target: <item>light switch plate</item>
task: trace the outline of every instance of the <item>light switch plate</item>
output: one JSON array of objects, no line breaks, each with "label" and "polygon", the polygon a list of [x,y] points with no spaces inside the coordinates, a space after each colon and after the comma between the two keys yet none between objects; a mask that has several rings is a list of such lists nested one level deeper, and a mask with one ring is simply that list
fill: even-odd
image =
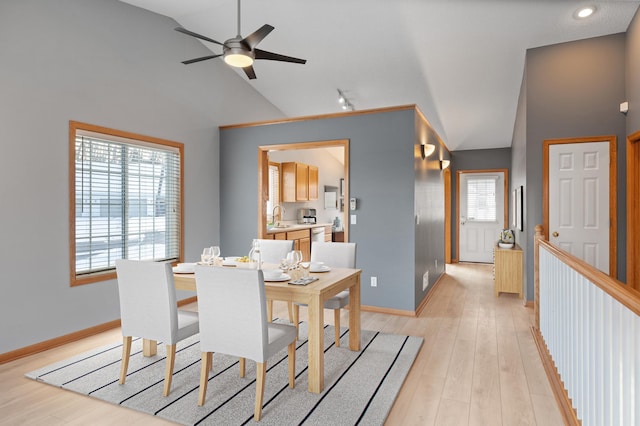
[{"label": "light switch plate", "polygon": [[356,215],[350,215],[350,224],[355,225],[357,221]]}]

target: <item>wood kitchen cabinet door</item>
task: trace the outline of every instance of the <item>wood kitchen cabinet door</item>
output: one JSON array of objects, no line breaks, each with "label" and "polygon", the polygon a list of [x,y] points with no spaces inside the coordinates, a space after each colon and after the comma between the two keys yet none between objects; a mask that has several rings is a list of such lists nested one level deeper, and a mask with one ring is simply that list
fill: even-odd
[{"label": "wood kitchen cabinet door", "polygon": [[308,168],[308,200],[318,200],[318,167],[309,165]]},{"label": "wood kitchen cabinet door", "polygon": [[309,261],[310,259],[311,244],[310,231],[309,229],[300,230],[292,231],[287,232],[287,240],[294,240],[294,250],[301,250],[303,255],[303,261]]},{"label": "wood kitchen cabinet door", "polygon": [[299,201],[305,201],[309,200],[309,166],[305,164],[296,163],[296,199]]},{"label": "wood kitchen cabinet door", "polygon": [[299,246],[299,250],[302,251],[303,257],[303,261],[306,262],[310,261],[311,243],[311,239],[309,238],[303,238],[297,241]]},{"label": "wood kitchen cabinet door", "polygon": [[290,162],[286,163],[282,163],[281,167],[282,173],[282,184],[281,193],[283,202],[296,202],[296,163]]},{"label": "wood kitchen cabinet door", "polygon": [[289,202],[317,200],[319,195],[318,174],[319,176],[318,167],[296,162],[286,162],[281,164],[282,176],[282,181],[281,194],[283,202]]}]

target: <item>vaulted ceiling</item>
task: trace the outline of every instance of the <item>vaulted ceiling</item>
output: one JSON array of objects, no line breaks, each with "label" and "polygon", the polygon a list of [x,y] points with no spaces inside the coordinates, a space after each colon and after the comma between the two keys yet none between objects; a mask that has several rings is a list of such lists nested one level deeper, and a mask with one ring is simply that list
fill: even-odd
[{"label": "vaulted ceiling", "polygon": [[[305,65],[259,60],[253,65],[258,79],[248,80],[242,70],[237,70],[245,81],[289,117],[341,112],[337,90],[341,89],[357,110],[412,104],[418,105],[450,150],[510,147],[527,49],[625,31],[639,6],[640,1],[492,0],[244,0],[241,5],[241,35],[246,36],[266,23],[276,27],[259,45],[260,49],[308,60]],[[172,18],[185,28],[222,42],[237,35],[237,0],[122,0],[128,3]],[[578,7],[595,4],[597,12],[587,19],[576,19],[574,15]],[[189,65],[193,67],[210,67],[217,58]],[[215,53],[222,53],[221,46],[207,42],[202,42]],[[178,37],[188,37],[169,28]],[[185,60],[193,58],[185,51]]]}]

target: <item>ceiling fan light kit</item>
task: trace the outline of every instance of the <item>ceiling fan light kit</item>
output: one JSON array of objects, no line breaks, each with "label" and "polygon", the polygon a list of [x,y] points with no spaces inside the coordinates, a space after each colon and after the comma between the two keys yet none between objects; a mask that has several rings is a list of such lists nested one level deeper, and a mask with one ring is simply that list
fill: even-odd
[{"label": "ceiling fan light kit", "polygon": [[253,61],[259,59],[294,63],[305,64],[306,60],[283,55],[258,49],[256,47],[270,32],[274,30],[273,26],[266,24],[248,36],[243,38],[240,31],[240,0],[238,0],[238,16],[237,20],[238,28],[238,35],[227,40],[223,43],[181,27],[174,28],[175,30],[187,35],[222,46],[224,50],[222,54],[209,55],[181,62],[186,65],[222,56],[225,63],[233,67],[242,68],[249,79],[255,79],[256,75],[253,66]]},{"label": "ceiling fan light kit", "polygon": [[243,47],[240,40],[233,41],[228,39],[223,49],[224,51],[223,56],[224,62],[233,67],[244,68],[250,66],[254,63],[255,56],[254,52]]}]

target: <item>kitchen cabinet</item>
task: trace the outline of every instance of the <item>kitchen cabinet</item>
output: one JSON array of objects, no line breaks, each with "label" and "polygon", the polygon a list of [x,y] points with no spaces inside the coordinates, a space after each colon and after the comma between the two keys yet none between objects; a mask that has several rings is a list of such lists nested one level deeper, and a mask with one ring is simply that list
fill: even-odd
[{"label": "kitchen cabinet", "polygon": [[291,231],[287,232],[287,240],[294,240],[294,250],[298,250],[302,251],[303,261],[310,261],[311,244],[310,229],[306,229],[302,230]]},{"label": "kitchen cabinet", "polygon": [[281,164],[282,176],[282,202],[290,202],[316,200],[318,199],[318,167],[296,162],[286,162]]},{"label": "kitchen cabinet", "polygon": [[310,259],[311,244],[310,229],[304,229],[300,230],[286,231],[266,234],[266,239],[285,240],[294,240],[294,250],[298,250],[302,251],[303,257],[303,261],[309,261]]},{"label": "kitchen cabinet", "polygon": [[331,242],[332,240],[332,226],[330,225],[326,225],[324,230],[325,242]]},{"label": "kitchen cabinet", "polygon": [[505,249],[498,247],[494,247],[494,293],[497,298],[500,292],[517,293],[521,299],[523,296],[523,250],[516,244],[513,248]]},{"label": "kitchen cabinet", "polygon": [[318,167],[310,165],[308,167],[308,200],[317,200],[318,198]]},{"label": "kitchen cabinet", "polygon": [[338,231],[332,233],[332,241],[335,242],[344,242],[344,231]]}]

